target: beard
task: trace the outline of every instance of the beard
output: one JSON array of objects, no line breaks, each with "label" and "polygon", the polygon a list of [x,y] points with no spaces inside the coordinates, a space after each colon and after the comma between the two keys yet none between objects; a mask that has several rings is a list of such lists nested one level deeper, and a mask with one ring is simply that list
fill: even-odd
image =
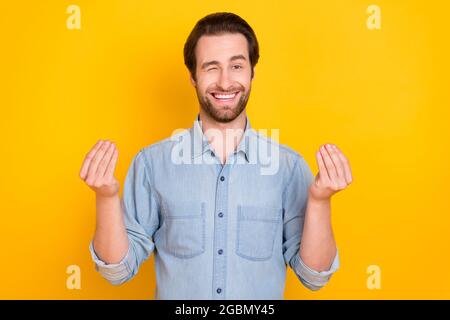
[{"label": "beard", "polygon": [[[207,92],[204,96],[196,90],[199,103],[201,107],[211,118],[217,122],[222,123],[228,123],[232,121],[238,117],[245,109],[248,102],[249,97],[251,89],[250,87],[247,93],[246,93],[243,87],[231,90],[228,90],[228,92],[233,92],[240,91],[240,95],[239,99],[236,103],[236,105],[232,105],[232,103],[225,105],[218,105],[214,103],[214,98]],[[220,90],[218,90],[224,92],[226,91]]]}]

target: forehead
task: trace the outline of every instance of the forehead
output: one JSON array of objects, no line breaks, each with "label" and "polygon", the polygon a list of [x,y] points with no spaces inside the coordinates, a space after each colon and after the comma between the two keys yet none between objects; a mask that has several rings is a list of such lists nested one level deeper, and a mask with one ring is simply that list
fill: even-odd
[{"label": "forehead", "polygon": [[248,58],[248,45],[246,37],[240,33],[227,33],[219,35],[205,35],[201,36],[197,43],[196,50],[196,56],[198,64],[200,64],[206,61],[215,60],[223,62],[228,61],[230,57],[241,54]]}]

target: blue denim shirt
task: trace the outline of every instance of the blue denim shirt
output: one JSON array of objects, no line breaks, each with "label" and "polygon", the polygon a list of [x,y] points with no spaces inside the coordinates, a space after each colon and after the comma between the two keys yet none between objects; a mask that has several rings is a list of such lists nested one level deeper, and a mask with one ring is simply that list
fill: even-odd
[{"label": "blue denim shirt", "polygon": [[128,252],[121,262],[116,264],[107,264],[99,259],[94,250],[92,240],[89,248],[97,270],[112,284],[119,285],[133,278],[142,263],[153,251],[156,274],[155,299],[283,299],[287,266],[291,267],[302,284],[312,290],[317,290],[324,286],[339,266],[338,252],[329,270],[319,272],[307,266],[300,257],[299,252],[307,201],[307,190],[314,177],[307,163],[300,154],[251,128],[248,118],[243,137],[234,153],[228,156],[225,164],[215,155],[202,130],[198,115],[193,126],[166,139],[143,148],[134,156],[125,179],[121,204],[129,242]]}]

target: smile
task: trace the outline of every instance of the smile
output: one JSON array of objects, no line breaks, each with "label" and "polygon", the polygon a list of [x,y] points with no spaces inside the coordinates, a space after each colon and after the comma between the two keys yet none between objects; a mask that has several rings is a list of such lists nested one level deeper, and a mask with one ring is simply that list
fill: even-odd
[{"label": "smile", "polygon": [[226,94],[222,93],[211,93],[212,96],[218,101],[225,102],[229,102],[233,100],[239,93],[240,92],[233,92],[235,93],[230,93]]}]

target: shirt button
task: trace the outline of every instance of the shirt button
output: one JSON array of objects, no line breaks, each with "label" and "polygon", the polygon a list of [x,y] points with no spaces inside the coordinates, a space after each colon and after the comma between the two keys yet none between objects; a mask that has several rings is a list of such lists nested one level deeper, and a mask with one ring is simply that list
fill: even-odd
[{"label": "shirt button", "polygon": [[218,253],[220,256],[223,252],[223,250],[221,249],[220,250],[219,248]]},{"label": "shirt button", "polygon": [[220,178],[221,181],[224,181],[225,179],[224,175],[223,177],[222,175]]},{"label": "shirt button", "polygon": [[216,292],[217,290],[217,294],[218,292],[220,294],[222,290],[221,288],[217,288]]},{"label": "shirt button", "polygon": [[221,212],[217,215],[221,218],[223,217],[223,213]]}]

